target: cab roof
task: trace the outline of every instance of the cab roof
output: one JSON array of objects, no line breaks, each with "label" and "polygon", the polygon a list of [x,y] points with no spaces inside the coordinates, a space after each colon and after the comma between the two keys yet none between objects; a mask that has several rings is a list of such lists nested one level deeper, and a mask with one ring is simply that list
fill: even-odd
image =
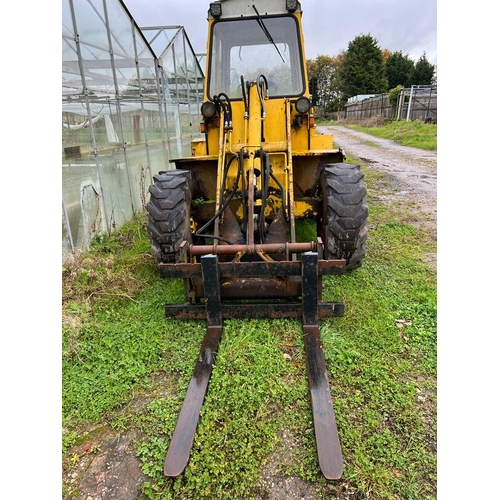
[{"label": "cab roof", "polygon": [[246,17],[255,17],[256,13],[253,7],[254,5],[261,16],[272,15],[286,14],[290,12],[301,12],[301,6],[299,0],[218,0],[220,1],[211,2],[208,11],[208,19],[220,19]]}]

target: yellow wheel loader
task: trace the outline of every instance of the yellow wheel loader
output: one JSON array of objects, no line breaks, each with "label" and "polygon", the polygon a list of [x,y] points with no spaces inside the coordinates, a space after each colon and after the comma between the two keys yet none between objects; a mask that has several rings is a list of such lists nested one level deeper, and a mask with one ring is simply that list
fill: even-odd
[{"label": "yellow wheel loader", "polygon": [[319,331],[319,318],[343,315],[343,302],[322,302],[322,276],[342,273],[360,266],[364,258],[368,215],[363,174],[358,165],[345,163],[342,150],[333,148],[333,136],[317,134],[308,81],[303,37],[301,4],[296,0],[227,0],[209,3],[206,77],[200,122],[203,138],[192,141],[192,156],[173,160],[176,168],[155,174],[147,207],[151,249],[163,278],[182,278],[185,289],[185,303],[165,305],[166,316],[184,319],[207,318],[207,331],[165,460],[164,473],[171,478],[180,475],[188,463],[199,417],[226,318],[300,318],[303,325],[309,383],[319,465],[326,479],[339,479],[343,470],[343,461]]}]

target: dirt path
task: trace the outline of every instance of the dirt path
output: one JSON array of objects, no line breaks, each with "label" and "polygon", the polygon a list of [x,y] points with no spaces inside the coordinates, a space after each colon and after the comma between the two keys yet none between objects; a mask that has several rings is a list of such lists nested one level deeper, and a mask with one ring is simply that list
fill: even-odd
[{"label": "dirt path", "polygon": [[354,156],[370,164],[371,168],[386,174],[386,181],[390,187],[384,201],[396,200],[413,201],[420,210],[428,215],[427,219],[429,226],[436,226],[437,216],[437,153],[416,148],[403,146],[391,140],[379,138],[340,126],[317,126],[318,133],[333,134],[335,146],[340,147],[348,155]]},{"label": "dirt path", "polygon": [[[335,145],[343,149],[346,155],[354,156],[370,164],[370,167],[385,174],[386,188],[381,196],[385,202],[397,201],[412,202],[415,209],[423,212],[427,216],[417,218],[419,224],[424,224],[434,232],[436,228],[437,153],[402,146],[392,141],[375,137],[339,126],[332,127],[318,127],[318,133],[333,134]],[[95,438],[74,450],[78,465],[63,481],[73,493],[62,498],[80,500],[137,500],[143,498],[140,493],[143,482],[147,479],[142,473],[133,452],[134,433],[119,433],[104,426],[94,430]],[[270,496],[266,496],[266,500],[312,500],[317,497],[315,485],[304,481],[297,477],[285,477],[279,472],[276,460],[272,457],[262,472],[261,484]],[[290,450],[296,445],[285,432],[282,438]],[[354,498],[345,490],[340,498],[347,499]],[[428,259],[435,264],[435,254]]]}]

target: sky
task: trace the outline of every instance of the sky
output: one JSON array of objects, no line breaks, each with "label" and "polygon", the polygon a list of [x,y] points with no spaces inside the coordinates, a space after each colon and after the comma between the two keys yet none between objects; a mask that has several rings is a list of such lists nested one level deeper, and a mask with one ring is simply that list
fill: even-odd
[{"label": "sky", "polygon": [[[400,51],[416,62],[425,53],[428,61],[433,65],[437,65],[437,0],[302,0],[303,22],[306,55],[307,59],[314,59],[319,55],[335,56],[348,48],[349,42],[360,35],[370,35],[377,40],[380,49],[387,49],[393,52]],[[183,26],[196,53],[205,53],[207,33],[207,12],[210,0],[129,0],[123,1],[139,26]]]}]

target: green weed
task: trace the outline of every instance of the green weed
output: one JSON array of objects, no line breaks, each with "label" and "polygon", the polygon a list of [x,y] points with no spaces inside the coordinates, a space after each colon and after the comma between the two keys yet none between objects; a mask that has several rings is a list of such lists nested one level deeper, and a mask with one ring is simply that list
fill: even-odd
[{"label": "green weed", "polygon": [[[315,486],[319,498],[331,498],[331,490],[318,468],[300,320],[227,320],[186,472],[174,480],[163,477],[163,462],[189,382],[206,326],[204,321],[179,321],[164,318],[164,303],[183,301],[182,281],[160,279],[150,255],[143,219],[139,218],[115,234],[95,242],[87,253],[63,269],[62,409],[65,434],[63,441],[63,463],[72,464],[73,446],[85,426],[107,423],[116,431],[137,431],[136,454],[148,479],[143,488],[143,497],[151,499],[197,498],[246,499],[269,496],[259,480],[265,465],[274,462],[280,474],[299,477]],[[321,320],[320,329],[345,463],[344,475],[340,484],[356,498],[422,500],[436,497],[436,271],[423,263],[423,253],[435,251],[435,240],[412,224],[410,207],[403,205],[384,206],[376,192],[385,189],[384,177],[364,167],[370,213],[366,260],[362,267],[344,275],[324,277],[323,300],[342,300],[345,304],[345,317]],[[147,402],[138,409],[132,403],[139,398]],[[307,224],[303,237],[309,240]]]}]

